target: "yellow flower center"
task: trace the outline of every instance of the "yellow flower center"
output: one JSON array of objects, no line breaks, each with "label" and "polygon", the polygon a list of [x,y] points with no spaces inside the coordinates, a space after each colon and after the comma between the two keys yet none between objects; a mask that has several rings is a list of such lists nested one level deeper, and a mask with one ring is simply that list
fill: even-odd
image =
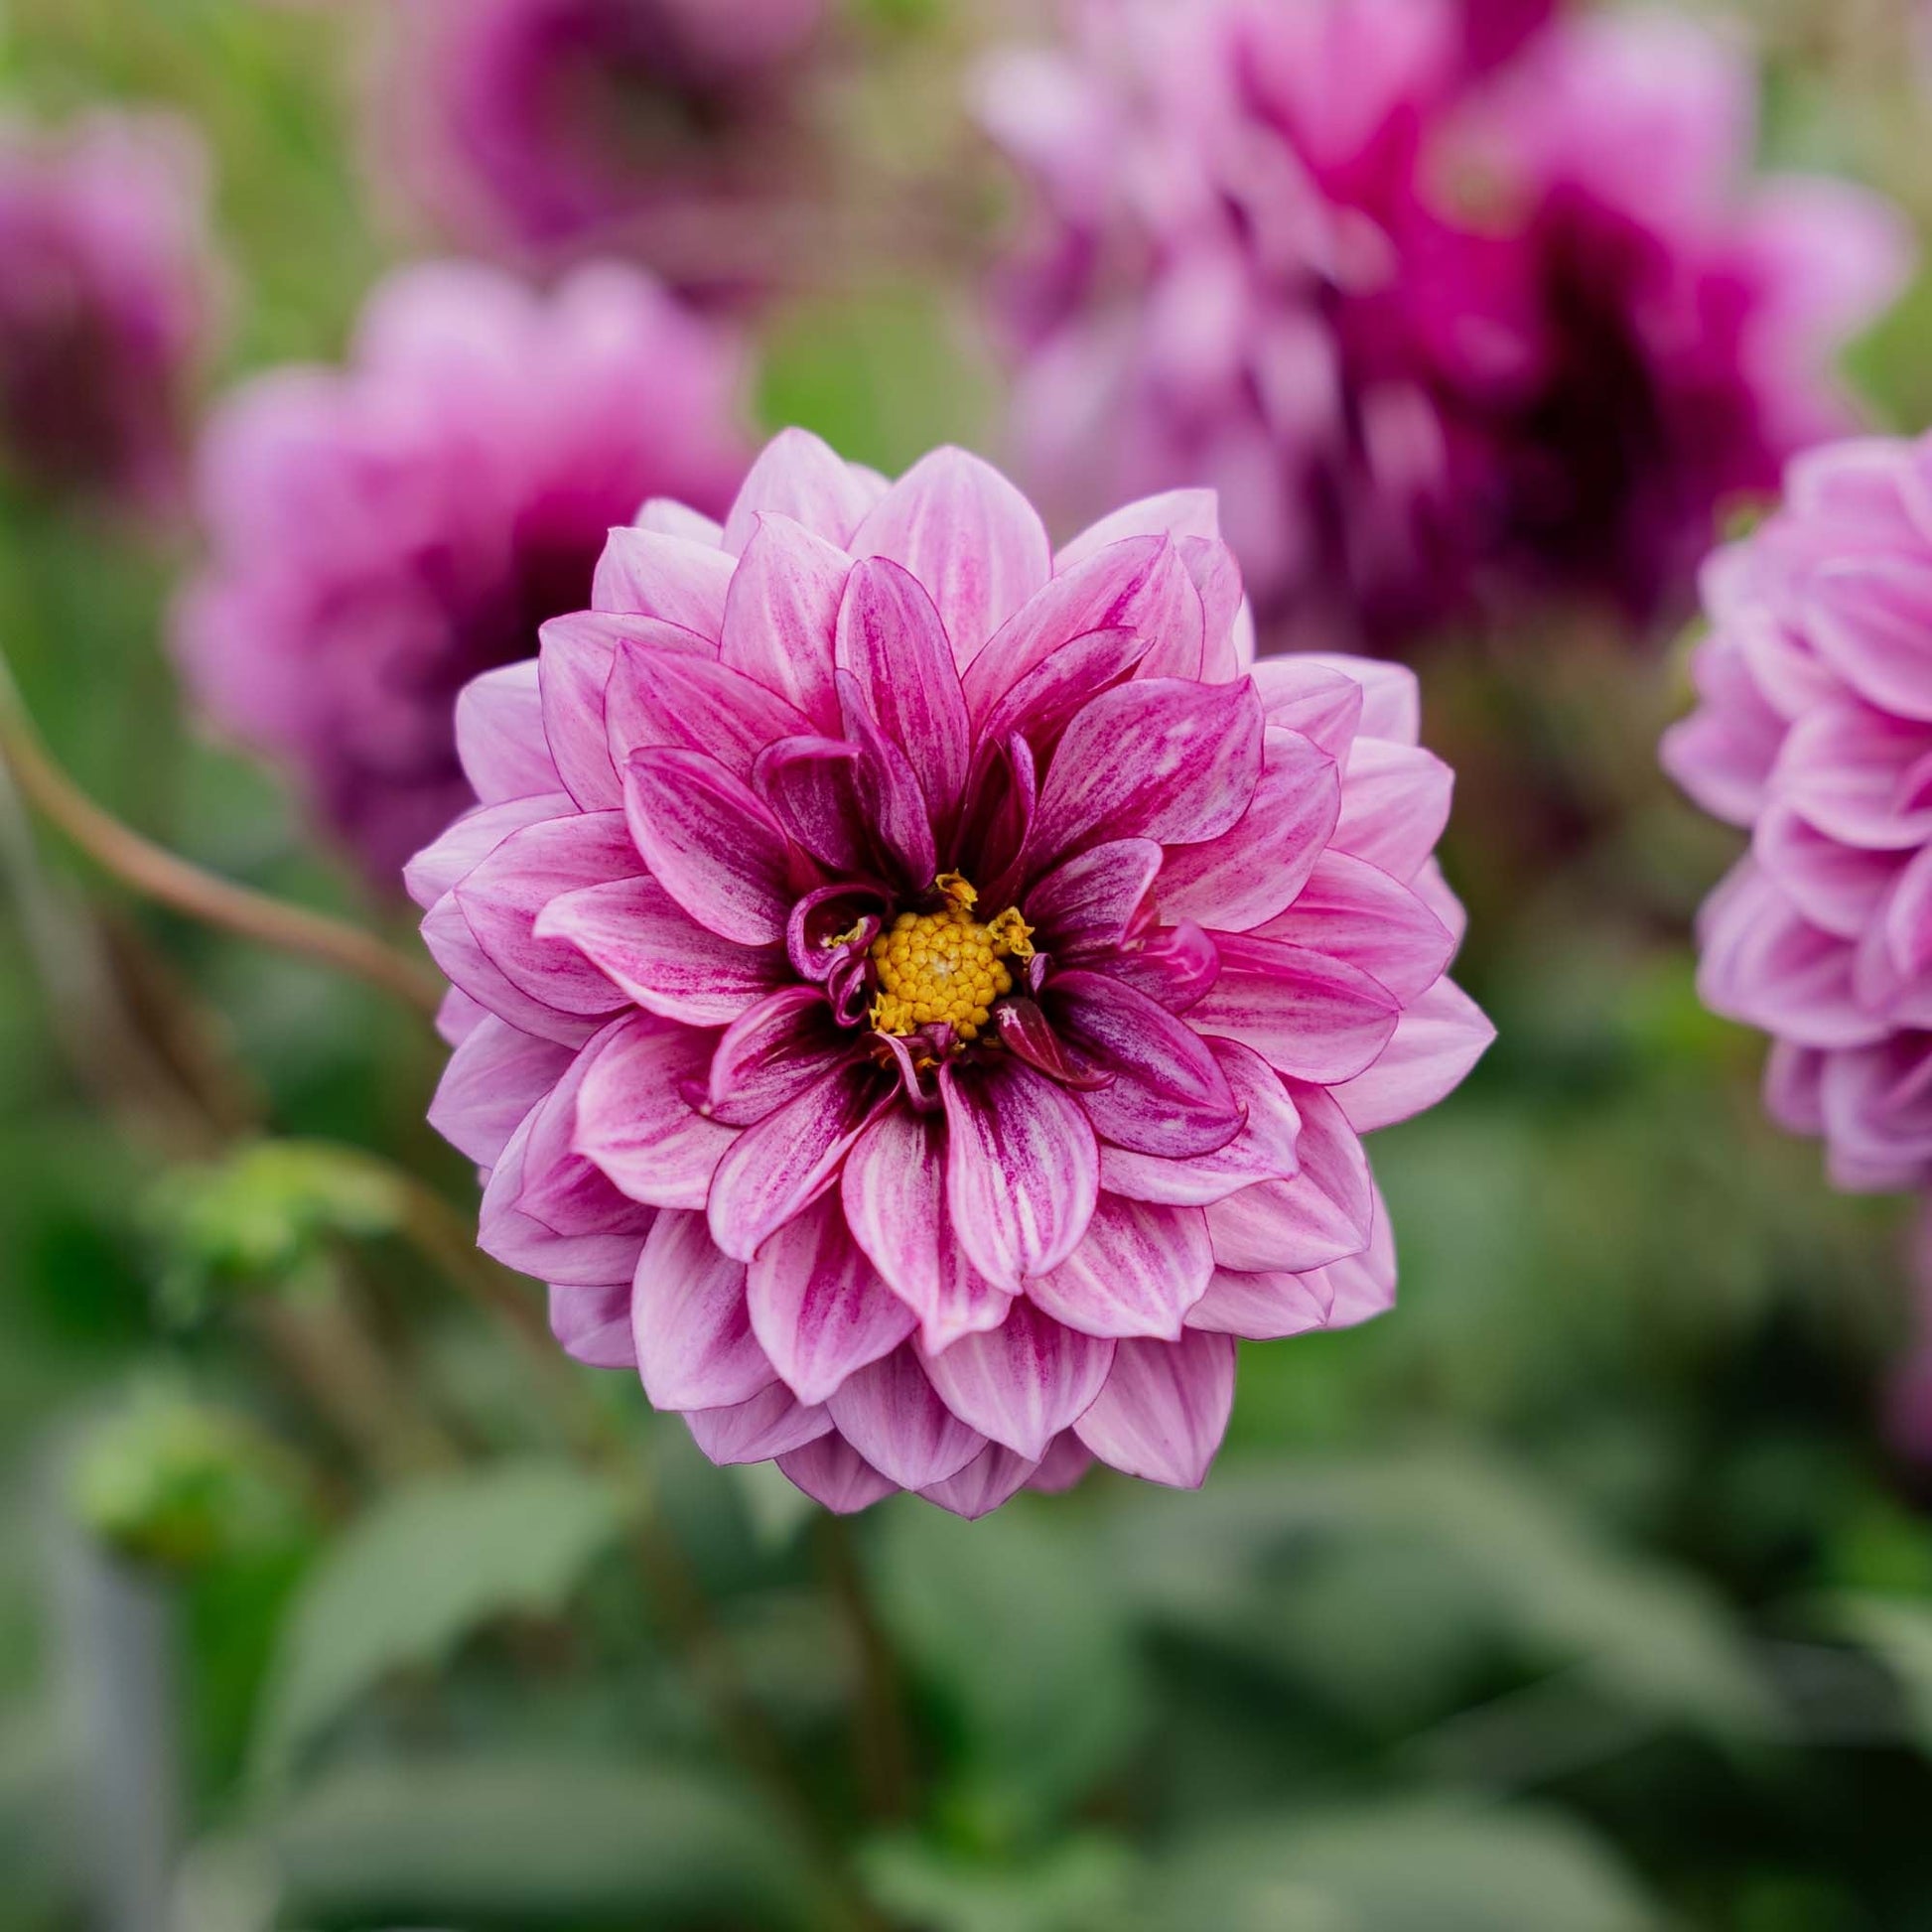
[{"label": "yellow flower center", "polygon": [[1032,957],[1031,929],[1012,906],[987,923],[979,923],[972,909],[978,895],[958,874],[944,874],[934,883],[947,902],[931,913],[902,912],[870,948],[880,990],[871,1010],[871,1025],[880,1033],[905,1036],[925,1025],[949,1024],[959,1041],[970,1041],[989,1021],[994,1001],[1013,990],[1014,981],[1005,959]]}]

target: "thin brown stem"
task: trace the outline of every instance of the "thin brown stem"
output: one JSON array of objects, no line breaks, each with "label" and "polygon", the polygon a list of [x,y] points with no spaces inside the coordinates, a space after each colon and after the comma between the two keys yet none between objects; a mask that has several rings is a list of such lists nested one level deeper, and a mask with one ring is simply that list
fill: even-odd
[{"label": "thin brown stem", "polygon": [[860,1676],[854,1714],[856,1757],[871,1816],[892,1822],[909,1816],[913,1808],[913,1754],[904,1711],[903,1689],[891,1647],[876,1617],[849,1523],[828,1513],[816,1526],[832,1591],[848,1626]]},{"label": "thin brown stem", "polygon": [[86,795],[52,759],[27,716],[9,673],[0,665],[0,755],[25,799],[102,869],[140,895],[198,920],[362,980],[432,1016],[441,1000],[438,984],[427,971],[377,937],[353,925],[216,877],[135,832]]}]

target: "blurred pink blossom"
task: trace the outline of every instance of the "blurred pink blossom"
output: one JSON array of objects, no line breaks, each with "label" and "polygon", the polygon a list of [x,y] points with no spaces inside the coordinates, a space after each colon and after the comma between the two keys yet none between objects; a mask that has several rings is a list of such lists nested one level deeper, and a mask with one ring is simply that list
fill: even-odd
[{"label": "blurred pink blossom", "polygon": [[1016,430],[1025,469],[1069,517],[1119,493],[1199,482],[1217,486],[1257,604],[1290,634],[1395,643],[1441,620],[1556,592],[1605,596],[1641,618],[1679,596],[1728,497],[1773,486],[1783,458],[1849,420],[1830,366],[1838,348],[1898,290],[1910,254],[1902,219],[1873,196],[1822,179],[1750,180],[1753,93],[1748,69],[1725,45],[1683,20],[1641,13],[1540,23],[1540,9],[1458,9],[1447,0],[1083,0],[1061,49],[1001,54],[979,75],[980,114],[1035,188],[1034,238],[1005,276],[1002,309],[1021,355]]},{"label": "blurred pink blossom", "polygon": [[176,651],[197,700],[216,727],[288,763],[321,818],[390,890],[403,861],[467,802],[450,710],[458,690],[481,670],[527,657],[544,621],[585,606],[608,530],[661,490],[715,510],[728,502],[749,456],[738,429],[741,359],[734,339],[687,312],[641,271],[608,264],[582,268],[544,298],[497,269],[428,264],[398,273],[367,304],[346,369],[282,369],[249,382],[214,413],[202,455],[200,500],[212,555],[175,615]]},{"label": "blurred pink blossom", "polygon": [[145,514],[164,514],[179,505],[194,388],[220,318],[222,282],[208,225],[206,158],[192,129],[170,116],[97,113],[53,133],[0,125],[0,462],[24,486],[50,494],[92,498]]},{"label": "blurred pink blossom", "polygon": [[458,703],[459,747],[480,802],[409,867],[430,949],[453,982],[444,1027],[455,1047],[431,1120],[486,1173],[480,1241],[496,1259],[550,1283],[552,1327],[579,1360],[631,1370],[718,1462],[769,1459],[830,1509],[855,1510],[899,1487],[974,1517],[1024,1486],[1064,1488],[1092,1458],[1163,1484],[1200,1483],[1229,1419],[1238,1336],[1268,1339],[1365,1320],[1394,1300],[1394,1243],[1359,1135],[1432,1105],[1461,1081],[1492,1030],[1447,976],[1461,916],[1431,856],[1449,807],[1450,773],[1420,746],[1413,674],[1362,660],[1292,656],[1255,665],[1237,570],[1202,490],[1131,504],[1053,554],[1037,513],[997,471],[942,449],[891,484],[793,431],[765,449],[722,526],[661,501],[610,538],[589,611],[546,624],[539,659],[484,674]]}]

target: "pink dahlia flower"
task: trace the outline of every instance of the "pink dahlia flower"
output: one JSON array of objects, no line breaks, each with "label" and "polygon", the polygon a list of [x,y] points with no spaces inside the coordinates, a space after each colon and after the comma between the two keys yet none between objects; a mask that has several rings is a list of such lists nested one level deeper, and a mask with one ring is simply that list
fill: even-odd
[{"label": "pink dahlia flower", "polygon": [[1219,486],[1233,541],[1264,618],[1292,620],[1295,632],[1395,642],[1441,620],[1554,591],[1607,593],[1644,614],[1684,583],[1725,495],[1772,486],[1785,456],[1847,420],[1828,368],[1836,348],[1899,287],[1908,250],[1901,220],[1871,196],[1814,179],[1751,185],[1752,99],[1747,70],[1719,43],[1683,21],[1639,15],[1544,23],[1545,8],[1433,0],[1086,0],[1064,49],[1002,55],[981,74],[981,117],[1036,187],[1033,242],[1007,275],[1004,307],[1022,365],[1016,431],[1028,472],[1074,515],[1115,494],[1198,482]]},{"label": "pink dahlia flower", "polygon": [[1706,568],[1703,591],[1712,628],[1693,662],[1700,707],[1665,737],[1665,767],[1703,808],[1751,832],[1751,846],[1701,914],[1701,993],[1709,1007],[1773,1035],[1766,1090],[1771,1113],[1792,1130],[1825,1137],[1833,1180],[1850,1189],[1892,1189],[1932,1182],[1932,444],[1869,439],[1818,450],[1791,466],[1785,506],[1748,538],[1720,552]]},{"label": "pink dahlia flower", "polygon": [[208,350],[220,308],[220,276],[208,226],[206,160],[191,128],[169,116],[101,114],[53,134],[0,126],[0,462],[27,487],[57,495],[88,497],[145,514],[167,513],[179,503],[194,383]]},{"label": "pink dahlia flower", "polygon": [[[621,242],[675,280],[710,282],[732,237],[736,213],[794,189],[800,160],[798,86],[823,21],[825,0],[415,0],[403,13],[387,107],[393,147],[407,187],[435,219],[466,243],[538,258]],[[757,261],[723,263],[727,283],[758,273]]]},{"label": "pink dahlia flower", "polygon": [[1236,1342],[1360,1321],[1392,1302],[1395,1251],[1358,1135],[1431,1104],[1459,1082],[1491,1031],[1446,974],[1460,917],[1430,857],[1449,805],[1450,773],[1417,744],[1416,686],[1403,670],[1307,656],[1252,665],[1238,578],[1205,491],[1136,503],[1053,554],[1035,511],[996,471],[942,450],[891,485],[793,431],[763,452],[722,527],[662,503],[611,537],[590,610],[546,625],[539,660],[485,674],[460,700],[459,745],[481,801],[408,869],[430,948],[454,984],[445,1027],[456,1047],[431,1118],[485,1173],[482,1245],[549,1285],[555,1333],[584,1362],[630,1367],[719,1462],[769,1458],[828,1507],[848,1511],[901,1487],[973,1516],[1025,1485],[1063,1486],[1093,1457],[1161,1483],[1199,1483],[1230,1414]]},{"label": "pink dahlia flower", "polygon": [[528,656],[542,621],[585,606],[610,526],[628,521],[645,497],[667,492],[715,510],[728,502],[750,455],[736,427],[741,358],[732,341],[682,309],[641,272],[608,265],[582,269],[547,299],[491,268],[429,265],[400,272],[369,301],[347,370],[280,370],[250,383],[214,415],[203,451],[201,498],[213,556],[177,610],[176,650],[198,701],[215,725],[291,765],[319,815],[382,885],[472,797],[457,760],[451,702],[477,672]]}]

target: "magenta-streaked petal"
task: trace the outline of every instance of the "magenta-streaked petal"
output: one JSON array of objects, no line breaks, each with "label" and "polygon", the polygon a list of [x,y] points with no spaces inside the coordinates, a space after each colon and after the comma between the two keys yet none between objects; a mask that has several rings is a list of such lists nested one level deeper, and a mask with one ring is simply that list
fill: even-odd
[{"label": "magenta-streaked petal", "polygon": [[1102,1337],[1155,1336],[1177,1339],[1186,1311],[1205,1290],[1214,1266],[1205,1217],[1200,1208],[1160,1205],[1103,1193],[1083,1239],[1061,1266],[1029,1283],[1027,1294],[1036,1307],[1068,1327]]},{"label": "magenta-streaked petal", "polygon": [[587,812],[616,808],[621,802],[621,785],[609,752],[605,713],[605,693],[618,644],[632,632],[628,621],[579,612],[547,621],[539,629],[538,683],[545,740],[562,783],[579,808]]},{"label": "magenta-streaked petal", "polygon": [[706,1080],[707,1113],[730,1128],[753,1126],[820,1078],[840,1053],[843,1044],[821,988],[791,985],[780,988],[741,1015],[717,1041]]},{"label": "magenta-streaked petal", "polygon": [[1055,1438],[1028,1480],[1028,1486],[1042,1493],[1059,1494],[1071,1489],[1084,1478],[1093,1465],[1094,1457],[1070,1428]]},{"label": "magenta-streaked petal", "polygon": [[1107,1085],[1083,1092],[1080,1103],[1098,1135],[1117,1145],[1170,1158],[1206,1154],[1229,1143],[1242,1127],[1239,1107],[1221,1066],[1199,1035],[1145,994],[1113,977],[1078,969],[1052,977],[1044,998],[1053,1027],[1078,1061],[1113,1076]]},{"label": "magenta-streaked petal", "polygon": [[[1180,536],[1175,546],[1202,605],[1204,627],[1199,674],[1207,683],[1227,682],[1242,675],[1254,658],[1252,615],[1246,604],[1241,568],[1232,548],[1216,537]],[[1158,654],[1150,653],[1149,674],[1158,674],[1167,667]]]},{"label": "magenta-streaked petal", "polygon": [[1311,653],[1306,662],[1342,672],[1358,684],[1364,694],[1358,735],[1411,748],[1419,743],[1421,724],[1420,680],[1413,668],[1389,660],[1338,653]]},{"label": "magenta-streaked petal", "polygon": [[790,845],[778,821],[751,789],[715,759],[690,752],[650,750],[633,755],[624,773],[624,818],[649,871],[694,920],[722,936],[745,946],[783,942],[796,880]]},{"label": "magenta-streaked petal", "polygon": [[1301,1165],[1295,1177],[1258,1182],[1205,1207],[1216,1265],[1252,1273],[1307,1273],[1361,1251],[1369,1244],[1374,1225],[1375,1201],[1366,1155],[1340,1107],[1323,1088],[1304,1086],[1293,1091],[1303,1122],[1298,1148]]},{"label": "magenta-streaked petal", "polygon": [[1291,1177],[1299,1169],[1300,1113],[1282,1078],[1253,1050],[1234,1040],[1211,1036],[1205,1040],[1228,1081],[1244,1117],[1240,1131],[1226,1145],[1207,1154],[1181,1159],[1166,1159],[1103,1144],[1101,1151],[1101,1181],[1104,1190],[1138,1199],[1178,1205],[1207,1205],[1262,1179]]},{"label": "magenta-streaked petal", "polygon": [[1360,968],[1402,1001],[1413,1001],[1441,978],[1454,951],[1455,938],[1416,890],[1366,862],[1336,851],[1322,855],[1304,890],[1288,909],[1254,930],[1253,937],[1306,947]]},{"label": "magenta-streaked petal", "polygon": [[1072,1426],[1092,1403],[1106,1379],[1117,1344],[1063,1326],[1022,1300],[998,1328],[969,1334],[926,1362],[927,1375],[947,1407],[975,1430],[1029,1459],[1038,1460],[1057,1432]]},{"label": "magenta-streaked petal", "polygon": [[635,751],[659,747],[709,754],[741,780],[749,777],[759,754],[772,742],[810,730],[810,721],[795,706],[755,679],[719,661],[684,650],[627,642],[619,645],[606,690],[606,721],[611,756],[621,771]]},{"label": "magenta-streaked petal", "polygon": [[1023,908],[1041,949],[1072,963],[1090,951],[1114,948],[1121,942],[1163,866],[1164,848],[1148,839],[1120,839],[1089,848],[1046,873],[1027,894]]},{"label": "magenta-streaked petal", "polygon": [[1174,1487],[1198,1488],[1224,1436],[1233,1401],[1236,1351],[1232,1337],[1191,1329],[1180,1341],[1133,1340],[1120,1342],[1105,1388],[1075,1426],[1080,1440],[1099,1459],[1129,1474]]},{"label": "magenta-streaked petal", "polygon": [[876,475],[843,461],[824,441],[806,430],[787,427],[771,439],[753,464],[731,509],[722,534],[723,548],[737,556],[751,543],[759,514],[786,516],[830,544],[845,546],[884,490]]},{"label": "magenta-streaked petal", "polygon": [[809,735],[784,739],[765,748],[754,768],[754,785],[788,834],[804,850],[835,871],[846,875],[870,873],[876,866],[864,796],[863,752],[843,740]]},{"label": "magenta-streaked petal", "polygon": [[800,1401],[812,1405],[833,1396],[851,1373],[893,1351],[917,1326],[916,1314],[891,1292],[847,1228],[838,1194],[828,1192],[786,1220],[760,1246],[748,1267],[748,1301],[753,1328],[773,1369]]},{"label": "magenta-streaked petal", "polygon": [[574,808],[569,795],[554,791],[483,806],[460,816],[432,843],[410,859],[403,873],[405,889],[418,905],[430,909],[511,834],[531,825],[570,815]]},{"label": "magenta-streaked petal", "polygon": [[1254,1048],[1279,1071],[1293,1078],[1330,1085],[1362,1072],[1383,1052],[1398,1024],[1402,1007],[1395,996],[1362,969],[1310,949],[1247,936],[1216,935],[1220,971],[1211,990],[1189,1011],[1189,1024],[1198,1030],[1231,1036]]},{"label": "magenta-streaked petal", "polygon": [[983,461],[957,449],[940,449],[925,457],[889,488],[855,532],[851,546],[855,558],[882,556],[903,566],[931,595],[959,666],[970,664],[986,642],[1051,576],[1051,548],[1038,514],[1015,486]]},{"label": "magenta-streaked petal", "polygon": [[1158,927],[1126,941],[1110,955],[1095,955],[1088,964],[1140,991],[1173,1014],[1190,1013],[1212,987],[1220,971],[1219,952],[1210,937],[1195,923],[1186,919],[1173,925]]},{"label": "magenta-streaked petal", "polygon": [[1098,1194],[1098,1150],[1092,1126],[1076,1101],[1032,1067],[1002,1056],[965,1071],[949,1065],[941,1071],[940,1086],[948,1128],[947,1192],[953,1231],[976,1269],[998,1288],[1017,1294],[1028,1277],[1043,1273],[1065,1260],[1087,1228]]},{"label": "magenta-streaked petal", "polygon": [[613,528],[593,577],[592,607],[597,613],[637,616],[662,620],[714,641],[721,636],[727,596],[738,561],[724,550],[687,538],[634,527]]},{"label": "magenta-streaked petal", "polygon": [[837,712],[832,680],[836,621],[852,558],[785,515],[761,515],[740,562],[726,602],[720,660],[783,698],[823,733],[836,728]]},{"label": "magenta-streaked petal", "polygon": [[635,1350],[630,1317],[631,1287],[627,1282],[595,1287],[576,1287],[552,1284],[548,1288],[548,1319],[552,1334],[567,1355],[586,1366],[635,1370]]},{"label": "magenta-streaked petal", "polygon": [[1145,659],[1149,640],[1144,632],[1117,627],[1091,630],[1064,643],[1002,693],[979,724],[979,770],[982,776],[995,749],[1018,735],[1033,745],[1051,747],[1076,713],[1094,697],[1132,672]]},{"label": "magenta-streaked petal", "polygon": [[585,1042],[597,1029],[596,1018],[564,1012],[530,996],[504,976],[483,950],[453,891],[437,901],[420,925],[424,942],[436,964],[459,992],[483,1009],[533,1035],[574,1047]]},{"label": "magenta-streaked petal", "polygon": [[711,1410],[747,1402],[771,1383],[774,1371],[753,1331],[748,1306],[746,1267],[723,1254],[710,1239],[702,1214],[671,1211],[659,1213],[637,1261],[631,1308],[636,1358],[645,1394],[658,1410]]},{"label": "magenta-streaked petal", "polygon": [[1357,1131],[1365,1133],[1407,1118],[1437,1104],[1457,1087],[1495,1036],[1495,1029],[1472,1000],[1451,981],[1441,978],[1404,1012],[1388,1044],[1369,1070],[1330,1089]]},{"label": "magenta-streaked petal", "polygon": [[559,791],[561,782],[544,735],[536,660],[531,659],[487,671],[471,680],[456,696],[455,730],[458,755],[466,776],[483,805]]},{"label": "magenta-streaked petal", "polygon": [[847,1225],[894,1293],[920,1316],[922,1345],[935,1354],[962,1335],[994,1326],[1005,1317],[1012,1298],[985,1280],[966,1257],[951,1231],[945,1188],[946,1130],[942,1119],[900,1106],[883,1110],[854,1144],[843,1169],[842,1195]]},{"label": "magenta-streaked petal", "polygon": [[576,1055],[524,1122],[520,1131],[521,1183],[511,1203],[517,1213],[565,1238],[596,1237],[618,1229],[640,1233],[649,1221],[576,1147],[580,1100],[589,1073],[625,1022],[613,1022]]},{"label": "magenta-streaked petal", "polygon": [[1334,849],[1368,861],[1402,882],[1410,880],[1433,853],[1448,821],[1453,786],[1453,774],[1441,759],[1421,749],[1362,736],[1356,740],[1345,767],[1340,817],[1332,839]]},{"label": "magenta-streaked petal", "polygon": [[827,1401],[827,1409],[838,1430],[868,1462],[905,1489],[921,1489],[955,1476],[988,1447],[986,1439],[957,1418],[934,1391],[915,1348],[904,1342],[889,1355],[853,1370]]},{"label": "magenta-streaked petal", "polygon": [[685,1412],[683,1419],[700,1450],[715,1464],[728,1465],[762,1461],[788,1454],[823,1437],[833,1427],[825,1407],[801,1405],[782,1383],[774,1380],[753,1397],[739,1404]]},{"label": "magenta-streaked petal", "polygon": [[863,1511],[898,1487],[865,1461],[835,1430],[830,1430],[807,1445],[776,1457],[777,1466],[795,1486],[834,1514],[845,1515]]},{"label": "magenta-streaked petal", "polygon": [[454,896],[484,953],[508,980],[532,998],[564,1013],[592,1016],[614,1012],[624,1003],[623,995],[576,946],[536,933],[536,919],[554,897],[583,889],[637,876],[643,870],[619,813],[575,814],[525,827],[501,842],[455,889]]},{"label": "magenta-streaked petal", "polygon": [[708,1210],[715,1240],[729,1253],[750,1261],[768,1237],[834,1182],[847,1152],[881,1100],[891,1094],[877,1068],[861,1059],[839,1063],[794,1099],[740,1136],[715,1173]]},{"label": "magenta-streaked petal", "polygon": [[869,558],[853,568],[838,615],[837,661],[852,677],[870,716],[904,755],[919,784],[930,820],[942,832],[952,824],[963,798],[972,749],[972,731],[945,627],[926,590],[906,569],[885,558]]},{"label": "magenta-streaked petal", "polygon": [[998,1444],[988,1444],[964,1468],[944,1480],[919,1489],[921,1497],[971,1522],[980,1518],[1010,1499],[1034,1474],[1038,1465]]},{"label": "magenta-streaked petal", "polygon": [[1047,769],[1030,842],[1035,865],[1043,868],[1071,851],[1116,839],[1140,836],[1173,845],[1219,837],[1232,827],[1249,807],[1261,771],[1263,731],[1258,703],[1246,682],[1213,687],[1170,678],[1122,684],[1092,700],[1073,718]]},{"label": "magenta-streaked petal", "polygon": [[571,1048],[530,1035],[489,1014],[458,1045],[444,1071],[427,1114],[430,1125],[465,1156],[484,1168],[493,1165],[521,1121],[562,1076],[572,1060]]},{"label": "magenta-streaked petal", "polygon": [[938,865],[932,820],[920,783],[909,759],[879,726],[853,676],[842,668],[836,673],[844,735],[862,753],[862,762],[855,770],[878,855],[897,871],[902,884],[918,893],[930,886]]},{"label": "magenta-streaked petal", "polygon": [[1259,694],[1267,726],[1299,732],[1337,760],[1345,759],[1361,724],[1364,699],[1360,682],[1339,668],[1309,656],[1294,654],[1261,659],[1248,672]]},{"label": "magenta-streaked petal", "polygon": [[701,1211],[706,1204],[713,1173],[736,1135],[693,1109],[682,1095],[703,1078],[716,1036],[645,1012],[626,1019],[597,1049],[580,1089],[573,1147],[628,1198],[665,1208]]},{"label": "magenta-streaked petal", "polygon": [[1186,1312],[1187,1327],[1261,1341],[1284,1339],[1326,1326],[1332,1292],[1325,1270],[1305,1275],[1248,1273],[1216,1268],[1205,1295]]},{"label": "magenta-streaked petal", "polygon": [[550,901],[536,921],[537,936],[572,944],[632,1002],[654,1013],[697,1027],[724,1027],[787,979],[783,949],[744,947],[695,922],[655,880],[641,876],[564,895]]},{"label": "magenta-streaked petal", "polygon": [[524,1153],[539,1122],[540,1107],[519,1126],[491,1171],[480,1205],[478,1246],[507,1267],[557,1287],[600,1287],[629,1279],[656,1211],[629,1202],[611,1188],[604,1231],[564,1236],[517,1208],[524,1186]]}]

